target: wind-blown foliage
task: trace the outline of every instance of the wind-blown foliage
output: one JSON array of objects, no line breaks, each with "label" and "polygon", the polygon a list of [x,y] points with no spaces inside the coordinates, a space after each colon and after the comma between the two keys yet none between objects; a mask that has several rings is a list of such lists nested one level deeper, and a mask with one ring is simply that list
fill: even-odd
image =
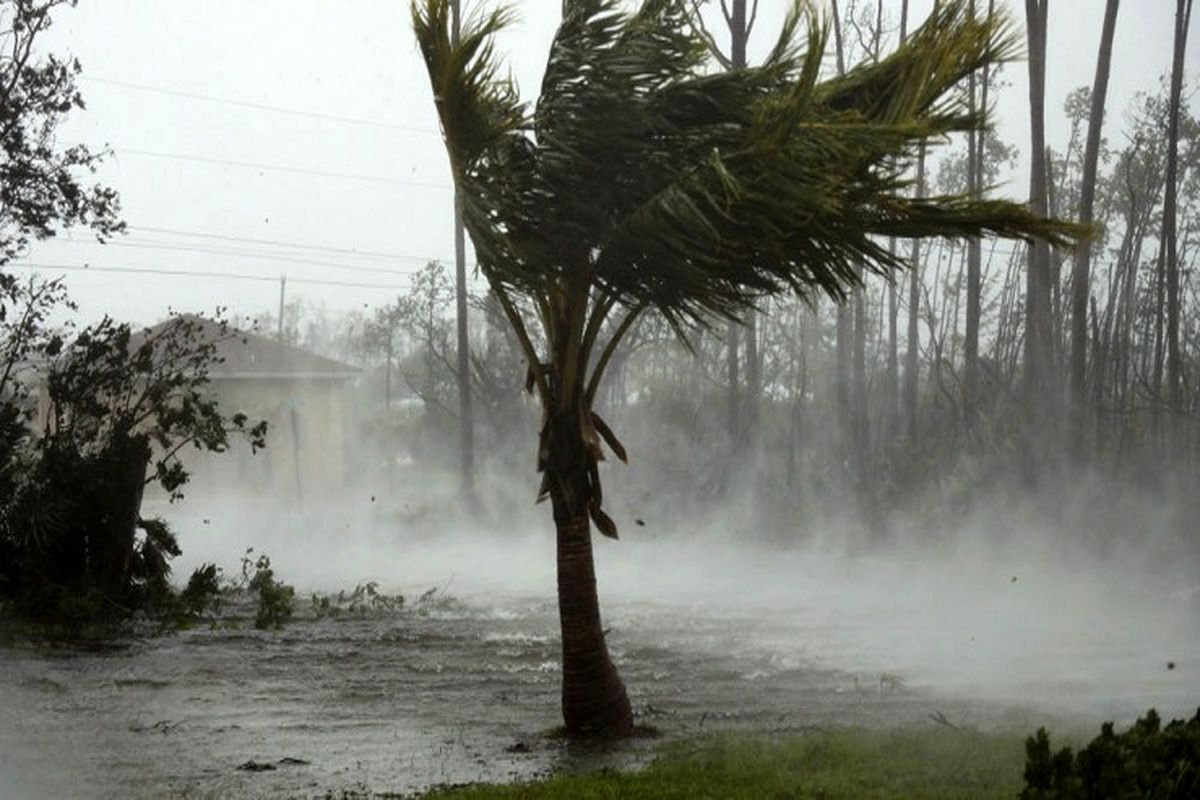
[{"label": "wind-blown foliage", "polygon": [[[714,73],[705,43],[688,23],[687,4],[671,0],[647,0],[631,12],[616,0],[577,0],[569,5],[553,45],[536,108],[525,107],[497,62],[491,39],[512,17],[503,9],[468,20],[457,47],[452,44],[450,0],[422,0],[413,5],[414,26],[429,71],[448,151],[480,268],[497,291],[534,367],[548,359],[561,367],[560,386],[586,370],[603,323],[614,307],[656,309],[676,326],[714,314],[736,317],[762,296],[790,290],[806,295],[818,290],[840,299],[860,279],[859,265],[882,274],[904,266],[882,237],[994,235],[1025,238],[1037,235],[1064,246],[1080,230],[1033,216],[1017,204],[958,196],[910,197],[904,161],[922,141],[985,125],[983,112],[972,113],[951,88],[975,69],[1015,56],[1017,40],[1007,19],[976,19],[964,1],[946,2],[891,56],[829,80],[819,78],[828,30],[807,3],[794,4],[772,50],[761,66]],[[550,359],[539,356],[516,297],[529,299],[538,312]]]},{"label": "wind-blown foliage", "polygon": [[866,270],[887,274],[904,266],[885,237],[994,235],[1043,238],[1064,246],[1081,230],[1035,216],[1017,204],[960,197],[911,197],[903,163],[921,142],[985,124],[951,88],[974,70],[1015,54],[1015,38],[999,16],[979,20],[964,0],[949,0],[892,56],[829,81],[820,77],[828,30],[808,3],[794,2],[771,53],[759,66],[720,72],[685,0],[571,0],[565,3],[536,106],[526,107],[495,57],[492,38],[512,17],[506,9],[477,14],[456,32],[451,0],[413,0],[413,25],[429,74],[462,212],[481,269],[520,343],[545,414],[539,442],[540,499],[550,498],[557,527],[559,605],[563,644],[563,706],[567,729],[574,734],[626,734],[632,729],[631,707],[604,645],[595,590],[589,522],[614,539],[618,528],[603,510],[598,465],[602,441],[623,461],[626,450],[591,407],[608,363],[639,315],[652,308],[685,338],[688,326],[719,316],[735,319],[768,296],[786,292],[842,298]]}]

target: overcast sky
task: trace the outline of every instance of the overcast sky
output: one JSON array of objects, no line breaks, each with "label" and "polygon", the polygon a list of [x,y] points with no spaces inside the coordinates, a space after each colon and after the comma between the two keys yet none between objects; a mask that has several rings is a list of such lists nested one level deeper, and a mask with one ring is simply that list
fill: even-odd
[{"label": "overcast sky", "polygon": [[[64,274],[86,317],[105,313],[142,324],[157,321],[171,308],[208,311],[218,304],[247,315],[276,307],[281,274],[288,276],[288,296],[335,310],[386,304],[428,258],[452,261],[451,184],[425,73],[410,29],[407,0],[84,0],[59,15],[45,47],[77,56],[84,66],[80,84],[88,104],[62,133],[61,143],[109,144],[115,153],[99,177],[120,191],[130,234],[102,248],[81,231],[35,246],[28,261],[48,266],[44,274]],[[1118,126],[1134,93],[1153,89],[1170,66],[1174,5],[1170,0],[1124,0],[1119,18],[1108,107],[1111,126]],[[1062,149],[1067,134],[1059,110],[1069,90],[1092,82],[1104,3],[1100,0],[1050,0],[1047,114],[1051,144]],[[525,98],[533,100],[561,0],[516,0],[520,21],[501,41]],[[1007,67],[1008,86],[997,100],[1000,136],[1023,146],[1028,137],[1025,64]],[[770,44],[787,0],[763,0],[751,50]],[[63,271],[85,265],[138,270],[153,269],[186,274]],[[912,0],[910,28],[928,12],[933,0]],[[1020,174],[1005,189],[1014,198],[1023,195],[1028,177]],[[1195,42],[1187,59],[1190,79],[1200,66]],[[886,15],[898,19],[900,0],[885,0]],[[1118,144],[1119,126],[1105,131]],[[371,286],[337,286],[317,281]]]}]

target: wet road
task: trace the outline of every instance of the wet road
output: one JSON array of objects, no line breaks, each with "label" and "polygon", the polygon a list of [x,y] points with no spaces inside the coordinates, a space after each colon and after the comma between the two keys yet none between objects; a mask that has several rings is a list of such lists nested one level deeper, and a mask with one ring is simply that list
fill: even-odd
[{"label": "wet road", "polygon": [[[558,722],[557,622],[551,595],[501,592],[495,587],[515,580],[501,573],[492,582],[462,577],[425,603],[410,599],[400,611],[318,619],[300,592],[297,618],[281,631],[254,631],[251,609],[231,607],[214,624],[168,635],[123,640],[101,649],[7,640],[0,647],[0,797],[320,796],[345,789],[406,792],[445,782],[512,780],[556,768],[628,763],[646,755],[653,744],[639,743],[608,753],[580,753],[541,735]],[[703,580],[679,561],[677,547],[629,549],[622,568],[601,575],[608,638],[639,718],[673,739],[724,727],[782,733],[812,726],[929,724],[935,711],[958,724],[1029,729],[1048,720],[1088,723],[1105,716],[1128,720],[1152,704],[1169,715],[1190,714],[1200,701],[1200,598],[1184,587],[1161,600],[1114,596],[1103,573],[1071,579],[1026,571],[1014,582],[1009,565],[938,577],[894,558],[849,561],[793,556],[737,568],[735,555]],[[544,567],[523,583],[553,586]],[[276,767],[266,772],[239,771],[248,760]],[[279,575],[298,574],[281,549]],[[415,584],[402,574],[390,588]]]}]

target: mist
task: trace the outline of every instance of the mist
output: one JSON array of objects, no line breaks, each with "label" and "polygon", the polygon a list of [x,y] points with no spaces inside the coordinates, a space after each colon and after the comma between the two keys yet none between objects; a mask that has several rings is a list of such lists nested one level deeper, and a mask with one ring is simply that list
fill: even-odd
[{"label": "mist", "polygon": [[[199,4],[48,3],[43,13],[0,0],[4,40],[22,44],[42,71],[0,63],[6,143],[0,254],[0,796],[371,796],[656,764],[679,743],[797,741],[819,732],[951,732],[1015,745],[1042,726],[1074,746],[1110,720],[1125,729],[1153,708],[1166,720],[1193,715],[1200,700],[1200,130],[1189,83],[1200,61],[1187,47],[1191,5],[1153,11],[1075,0],[1027,17],[988,4],[830,0],[831,37],[797,28],[795,48],[771,49],[786,3],[654,4],[637,25],[618,14],[603,25],[571,3],[526,2],[506,27],[453,0],[334,5],[263,2],[229,15]],[[458,53],[464,33],[494,44]]]},{"label": "mist", "polygon": [[[606,621],[616,630],[636,622],[639,611],[744,620],[753,624],[732,638],[678,643],[681,647],[761,653],[781,664],[839,670],[867,682],[894,675],[908,688],[938,697],[984,700],[1022,710],[1033,719],[1130,721],[1149,706],[1171,716],[1191,712],[1200,662],[1200,584],[1195,541],[1176,535],[1171,504],[1144,492],[1124,491],[1114,503],[1110,487],[1094,484],[1034,492],[995,491],[963,514],[893,520],[883,541],[852,511],[815,507],[789,520],[757,520],[753,493],[745,489],[721,502],[721,510],[679,522],[661,520],[672,508],[646,506],[644,527],[630,513],[620,541],[598,540],[598,582]],[[483,607],[518,599],[551,603],[555,585],[554,540],[547,509],[530,501],[529,481],[514,480],[503,500],[482,496],[478,515],[459,511],[456,480],[385,495],[368,485],[299,505],[266,498],[197,495],[165,511],[180,534],[184,554],[176,563],[180,575],[207,561],[236,572],[236,559],[246,547],[270,555],[278,574],[304,592],[334,592],[373,580],[385,591],[414,596],[434,588]],[[778,532],[790,527],[794,537],[785,541]]]}]

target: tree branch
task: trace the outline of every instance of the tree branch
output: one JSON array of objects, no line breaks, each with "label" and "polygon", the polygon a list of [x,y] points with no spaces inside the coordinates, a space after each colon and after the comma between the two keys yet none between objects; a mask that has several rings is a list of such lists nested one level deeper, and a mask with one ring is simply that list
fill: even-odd
[{"label": "tree branch", "polygon": [[[702,0],[690,0],[693,12],[690,18],[691,27],[704,41],[712,55],[725,70],[732,69],[732,60],[722,52],[719,45],[703,21],[700,7]],[[726,15],[727,21],[730,16]]]}]

